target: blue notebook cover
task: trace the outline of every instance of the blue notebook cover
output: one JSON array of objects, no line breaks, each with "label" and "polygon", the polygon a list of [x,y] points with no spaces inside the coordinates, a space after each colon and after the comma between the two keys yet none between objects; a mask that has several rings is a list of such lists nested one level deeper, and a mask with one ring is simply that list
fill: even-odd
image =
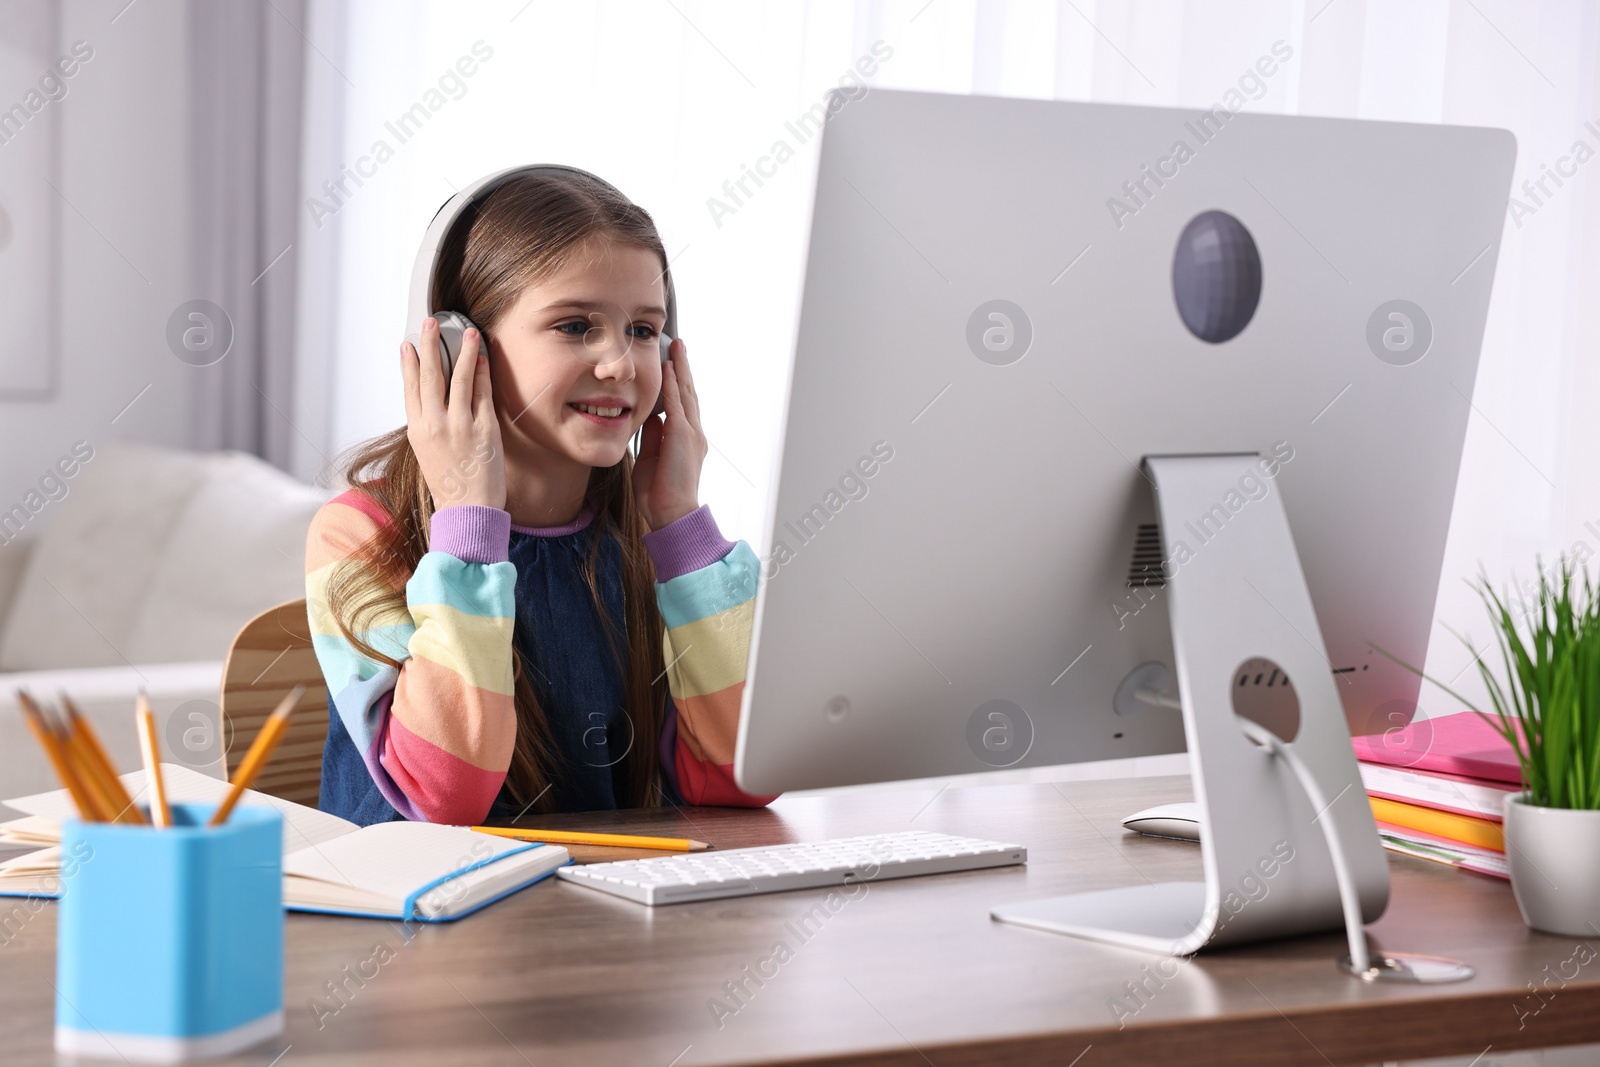
[{"label": "blue notebook cover", "polygon": [[[454,915],[434,917],[418,916],[414,911],[416,902],[423,894],[458,874],[521,852],[526,849],[518,849],[445,876],[419,889],[408,897],[404,911],[398,914],[322,908],[300,905],[286,905],[286,910],[308,913],[432,923],[450,922],[475,913],[487,906],[537,883],[553,876],[558,868],[552,868]],[[574,861],[570,856],[562,866],[574,865]]]}]

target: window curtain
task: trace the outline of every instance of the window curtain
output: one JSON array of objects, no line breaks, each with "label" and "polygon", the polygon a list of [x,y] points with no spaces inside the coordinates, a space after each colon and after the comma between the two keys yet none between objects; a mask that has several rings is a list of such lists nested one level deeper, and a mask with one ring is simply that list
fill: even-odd
[{"label": "window curtain", "polygon": [[180,310],[190,342],[181,358],[192,364],[192,442],[197,448],[244,450],[287,470],[295,437],[294,352],[297,259],[296,242],[305,50],[304,0],[195,0],[188,7],[192,66],[190,159],[194,201],[190,235],[193,259],[192,301]]}]

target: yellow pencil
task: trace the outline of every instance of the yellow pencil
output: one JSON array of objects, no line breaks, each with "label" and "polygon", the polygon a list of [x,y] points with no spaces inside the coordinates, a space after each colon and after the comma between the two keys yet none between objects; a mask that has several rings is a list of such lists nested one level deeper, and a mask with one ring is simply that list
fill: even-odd
[{"label": "yellow pencil", "polygon": [[37,741],[44,750],[52,767],[72,798],[81,818],[86,821],[101,821],[99,808],[86,792],[67,756],[54,728],[40,709],[25,692],[18,691],[17,698],[22,707],[27,725]]},{"label": "yellow pencil", "polygon": [[156,827],[165,828],[172,826],[171,811],[166,796],[159,759],[159,748],[157,740],[154,715],[144,690],[139,690],[136,720],[141,746],[141,751],[150,797],[150,806],[151,819]]},{"label": "yellow pencil", "polygon": [[697,851],[710,849],[712,845],[698,840],[634,835],[548,830],[508,827],[472,826],[473,831],[504,837],[558,844],[593,845],[669,851]]},{"label": "yellow pencil", "polygon": [[46,719],[51,731],[67,765],[70,775],[88,804],[94,821],[111,822],[116,812],[115,807],[105,794],[99,783],[99,776],[87,762],[79,743],[64,721]]},{"label": "yellow pencil", "polygon": [[209,821],[208,826],[219,826],[225,821],[244,792],[249,787],[269,758],[287,728],[290,716],[306,688],[302,685],[298,685],[275,707],[250,747],[233,778],[230,790]]},{"label": "yellow pencil", "polygon": [[64,722],[59,722],[56,727],[59,742],[66,757],[85,793],[90,799],[100,821],[115,821],[118,808],[103,782],[98,766],[85,748],[81,734],[75,732]]},{"label": "yellow pencil", "polygon": [[129,824],[149,824],[143,812],[137,807],[121,782],[114,765],[101,744],[92,726],[64,692],[59,696],[66,712],[69,735],[79,751],[81,772],[90,779],[90,788],[99,794],[106,808],[110,821]]},{"label": "yellow pencil", "polygon": [[62,755],[67,768],[88,806],[94,821],[113,821],[118,810],[101,780],[97,767],[84,748],[81,732],[72,729],[65,716],[56,711],[39,708],[41,716]]}]

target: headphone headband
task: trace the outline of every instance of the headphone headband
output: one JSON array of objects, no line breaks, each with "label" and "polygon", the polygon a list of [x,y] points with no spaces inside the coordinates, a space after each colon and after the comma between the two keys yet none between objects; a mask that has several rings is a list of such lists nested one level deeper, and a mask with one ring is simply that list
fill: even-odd
[{"label": "headphone headband", "polygon": [[[407,338],[415,344],[419,342],[423,319],[440,310],[431,307],[435,275],[443,248],[456,223],[467,210],[487,197],[500,186],[517,177],[532,174],[574,174],[588,177],[627,200],[626,196],[612,184],[580,168],[557,164],[542,164],[511,167],[478,179],[456,194],[441,207],[426,230],[414,264],[410,283],[407,320]],[[666,321],[663,333],[669,337],[677,337],[676,304],[673,282],[669,270],[666,274]]]}]

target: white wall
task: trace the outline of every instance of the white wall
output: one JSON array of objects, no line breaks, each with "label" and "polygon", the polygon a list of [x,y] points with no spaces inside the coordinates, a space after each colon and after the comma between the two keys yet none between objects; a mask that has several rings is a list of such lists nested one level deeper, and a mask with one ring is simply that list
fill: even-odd
[{"label": "white wall", "polygon": [[[190,380],[203,370],[179,362],[166,347],[167,316],[177,305],[200,294],[189,292],[187,206],[187,1],[180,0],[66,0],[61,4],[59,54],[81,39],[93,47],[94,55],[69,82],[68,96],[51,105],[60,124],[59,176],[60,246],[58,391],[45,401],[0,401],[0,512],[9,511],[80,438],[97,447],[116,438],[180,445],[187,440]],[[7,329],[22,328],[35,309],[7,308]],[[54,505],[48,505],[27,524],[31,533],[48,525]]]},{"label": "white wall", "polygon": [[[1518,136],[1517,188],[1583,140],[1598,149],[1600,121],[1600,6],[1585,0],[1230,0],[933,0],[817,0],[807,5],[634,4],[550,5],[513,0],[475,5],[325,0],[349,22],[321,48],[345,68],[343,140],[311,168],[325,176],[367,149],[388,118],[411,106],[434,76],[480,37],[496,50],[461,100],[449,102],[316,237],[338,292],[338,317],[317,358],[324,452],[402,423],[395,359],[407,272],[419,233],[452,187],[493,168],[535,160],[562,160],[597,170],[653,211],[671,255],[710,442],[701,491],[727,533],[759,544],[799,292],[815,141],[719,227],[704,206],[879,37],[896,50],[874,81],[886,87],[1172,106],[1206,106],[1279,37],[1295,52],[1250,111],[1506,127]],[[1484,566],[1497,584],[1582,541],[1600,559],[1600,289],[1600,217],[1594,190],[1600,162],[1588,162],[1532,216],[1506,225],[1446,557],[1428,669],[1482,700],[1471,659],[1444,624],[1487,638],[1483,611],[1467,583]],[[1423,714],[1457,710],[1455,700],[1425,688]]]}]

